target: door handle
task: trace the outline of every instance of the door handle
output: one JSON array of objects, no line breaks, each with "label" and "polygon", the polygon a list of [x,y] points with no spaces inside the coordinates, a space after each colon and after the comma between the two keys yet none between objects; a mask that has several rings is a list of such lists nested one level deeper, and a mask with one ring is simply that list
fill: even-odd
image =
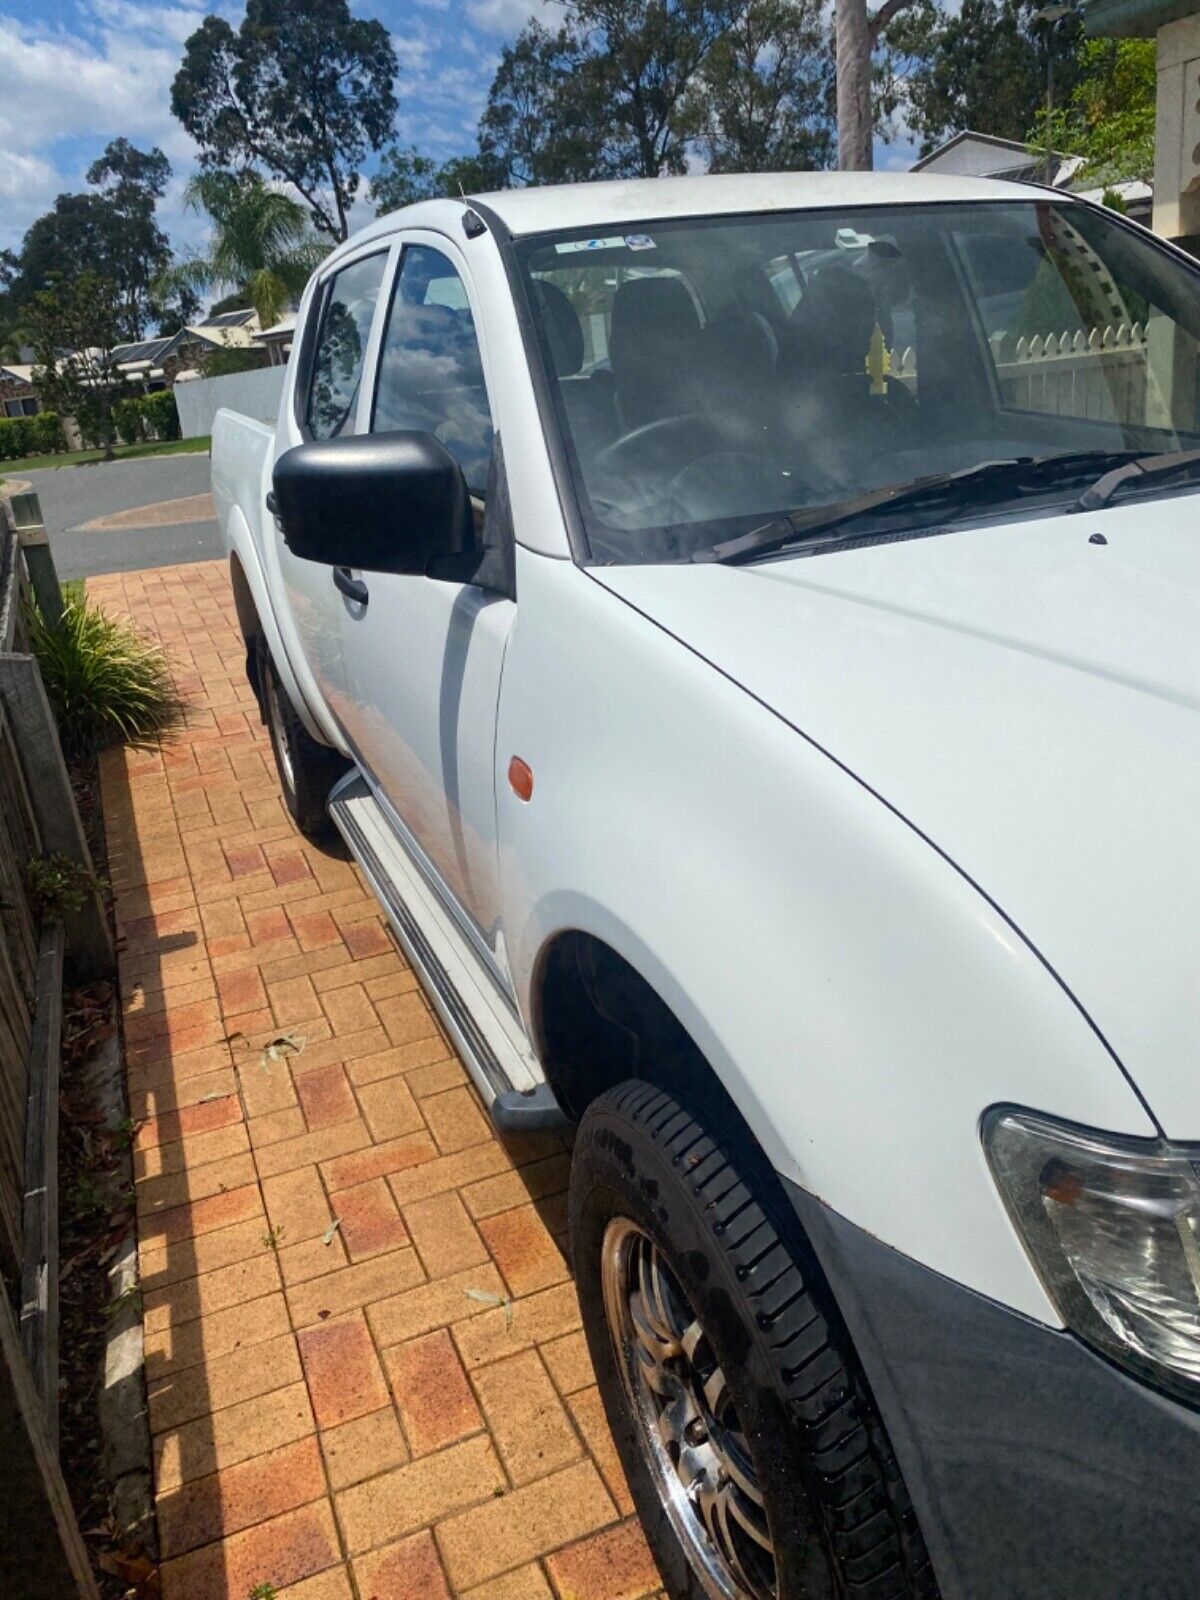
[{"label": "door handle", "polygon": [[335,566],[333,570],[333,582],[340,592],[353,602],[365,606],[369,599],[369,590],[365,583],[353,577],[349,569],[344,566]]}]

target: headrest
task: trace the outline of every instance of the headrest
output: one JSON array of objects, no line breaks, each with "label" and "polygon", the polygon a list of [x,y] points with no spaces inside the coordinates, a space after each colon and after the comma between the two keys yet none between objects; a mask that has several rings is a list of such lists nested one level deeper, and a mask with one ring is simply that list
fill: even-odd
[{"label": "headrest", "polygon": [[700,319],[689,292],[680,278],[664,276],[631,279],[621,284],[614,297],[611,316],[610,353],[614,366],[661,349],[664,344],[681,344],[695,337],[700,331]]},{"label": "headrest", "polygon": [[741,306],[731,306],[718,313],[704,331],[704,339],[709,353],[710,363],[717,375],[724,373],[734,378],[762,382],[774,372],[778,357],[778,341],[775,331],[765,316]]},{"label": "headrest", "polygon": [[870,339],[879,315],[871,285],[861,276],[844,266],[827,266],[814,274],[792,314],[790,325],[796,356],[804,357],[805,349],[796,340],[809,341],[813,355],[835,351],[845,356],[848,370],[857,370],[865,357]]},{"label": "headrest", "polygon": [[559,377],[571,376],[579,372],[584,360],[584,335],[578,316],[565,292],[556,285],[545,281],[538,281],[535,287],[535,297],[540,306],[555,371]]}]

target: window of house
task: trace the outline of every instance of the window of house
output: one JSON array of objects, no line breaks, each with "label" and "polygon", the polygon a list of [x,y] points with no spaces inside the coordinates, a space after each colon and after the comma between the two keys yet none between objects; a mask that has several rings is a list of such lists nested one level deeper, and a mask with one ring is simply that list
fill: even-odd
[{"label": "window of house", "polygon": [[315,439],[328,439],[353,429],[368,339],[387,259],[382,252],[354,262],[336,274],[327,288],[313,358],[306,412],[307,428]]},{"label": "window of house", "polygon": [[460,462],[471,494],[482,497],[486,488],[493,432],[477,334],[463,282],[451,261],[439,251],[425,245],[405,246],[381,347],[372,431],[382,433],[411,429],[433,433]]}]

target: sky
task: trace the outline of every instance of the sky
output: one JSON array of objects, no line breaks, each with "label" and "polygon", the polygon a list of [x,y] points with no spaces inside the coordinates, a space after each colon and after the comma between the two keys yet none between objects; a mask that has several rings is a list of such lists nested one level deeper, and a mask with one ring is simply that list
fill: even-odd
[{"label": "sky", "polygon": [[[178,253],[201,245],[204,225],[183,205],[183,187],[195,164],[195,147],[170,113],[169,92],[186,40],[208,11],[217,10],[236,26],[244,11],[243,0],[0,0],[0,247],[17,248],[27,227],[61,192],[85,189],[85,170],[111,139],[123,134],[142,149],[157,144],[172,161],[173,178],[159,218]],[[355,12],[380,19],[391,31],[399,62],[397,138],[439,159],[468,151],[501,48],[546,0],[351,0]],[[907,167],[913,156],[907,145],[894,144],[877,150],[878,166]],[[360,201],[353,222],[366,222],[371,209]]]}]

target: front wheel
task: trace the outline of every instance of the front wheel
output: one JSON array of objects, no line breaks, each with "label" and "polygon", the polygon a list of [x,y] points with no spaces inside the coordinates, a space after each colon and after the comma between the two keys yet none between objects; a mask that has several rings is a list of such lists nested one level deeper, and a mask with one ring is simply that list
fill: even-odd
[{"label": "front wheel", "polygon": [[671,1096],[644,1082],[630,1081],[597,1098],[582,1118],[574,1150],[570,1202],[573,1261],[588,1341],[613,1435],[646,1533],[672,1600],[934,1600],[937,1586],[895,1458],[862,1382],[845,1333],[822,1311],[793,1243],[773,1223],[739,1152],[717,1140]]}]

